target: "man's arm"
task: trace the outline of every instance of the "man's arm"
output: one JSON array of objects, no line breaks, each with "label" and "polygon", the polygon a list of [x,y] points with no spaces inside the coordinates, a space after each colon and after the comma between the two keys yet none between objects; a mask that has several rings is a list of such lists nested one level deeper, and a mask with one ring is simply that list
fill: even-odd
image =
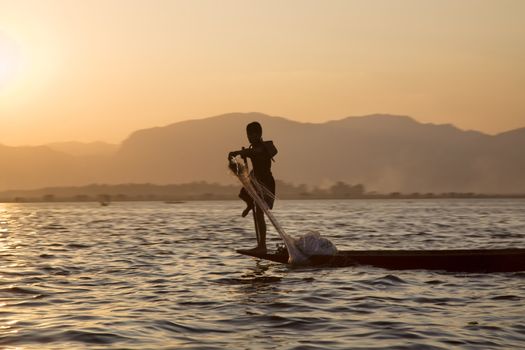
[{"label": "man's arm", "polygon": [[251,157],[256,153],[256,150],[253,148],[244,148],[241,150],[229,152],[228,157],[228,159],[231,159],[235,157],[236,156],[240,155],[242,158]]}]

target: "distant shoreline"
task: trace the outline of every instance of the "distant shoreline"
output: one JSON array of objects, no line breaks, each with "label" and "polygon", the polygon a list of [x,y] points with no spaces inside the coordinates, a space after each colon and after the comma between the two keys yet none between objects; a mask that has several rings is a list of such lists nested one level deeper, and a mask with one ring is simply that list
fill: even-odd
[{"label": "distant shoreline", "polygon": [[[129,197],[125,199],[111,199],[103,201],[95,199],[89,199],[81,200],[74,198],[60,197],[52,199],[32,198],[27,198],[10,200],[4,198],[0,198],[0,203],[99,203],[104,206],[114,202],[163,202],[167,205],[180,204],[187,202],[210,201],[231,201],[240,200],[235,196],[216,196],[211,195],[207,196],[199,196],[168,198]],[[507,195],[498,195],[480,194],[467,196],[459,194],[455,195],[414,196],[401,194],[394,196],[393,195],[368,195],[352,197],[334,196],[278,196],[277,200],[430,200],[463,199],[525,199],[525,194]]]},{"label": "distant shoreline", "polygon": [[[149,183],[141,184],[119,184],[115,185],[99,184],[94,184],[83,186],[59,187],[51,187],[29,190],[16,190],[0,192],[0,202],[7,203],[64,202],[99,202],[102,206],[112,202],[143,201],[159,201],[173,204],[182,201],[225,200],[238,200],[240,185],[226,185],[215,183],[197,182],[182,184],[158,185]],[[503,198],[525,198],[525,194],[488,194],[468,192],[444,192],[440,193],[424,192],[400,193],[402,192],[380,193],[366,190],[365,186],[361,184],[351,185],[340,181],[328,188],[309,187],[305,185],[296,185],[277,180],[277,198],[287,200],[315,200],[348,199],[476,199]]]}]

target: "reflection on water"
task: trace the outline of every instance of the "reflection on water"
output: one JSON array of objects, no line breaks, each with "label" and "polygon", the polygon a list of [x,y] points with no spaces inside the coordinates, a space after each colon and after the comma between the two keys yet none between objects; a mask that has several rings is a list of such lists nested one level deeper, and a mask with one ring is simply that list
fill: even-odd
[{"label": "reflection on water", "polygon": [[[270,348],[321,348],[332,349],[363,348],[523,348],[525,344],[525,273],[465,274],[422,271],[391,271],[367,267],[341,268],[293,268],[236,255],[235,248],[254,246],[251,220],[240,217],[241,204],[236,202],[190,202],[175,206],[162,203],[114,203],[106,208],[94,203],[0,204],[0,348],[45,349],[98,348]],[[307,230],[318,230],[342,249],[421,249],[525,247],[525,200],[441,200],[401,201],[360,200],[356,201],[281,201],[274,211],[289,234],[298,235]],[[270,232],[270,247],[279,243],[276,232]]]}]

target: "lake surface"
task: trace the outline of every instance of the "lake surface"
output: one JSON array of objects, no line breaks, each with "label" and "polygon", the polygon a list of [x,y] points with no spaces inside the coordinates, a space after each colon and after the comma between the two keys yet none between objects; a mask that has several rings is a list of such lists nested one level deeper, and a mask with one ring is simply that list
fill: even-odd
[{"label": "lake surface", "polygon": [[[91,203],[0,204],[0,349],[176,349],[180,348],[239,349],[492,349],[525,348],[525,273],[468,274],[424,271],[398,271],[367,267],[329,268],[294,268],[241,256],[235,253],[235,248],[249,248],[255,245],[252,218],[240,218],[241,201],[172,203],[114,203],[106,207]],[[295,236],[313,230],[332,240],[339,249],[408,249],[525,248],[525,200],[409,200],[277,201],[274,213],[288,233]],[[269,232],[269,248],[279,242],[275,229]]]}]

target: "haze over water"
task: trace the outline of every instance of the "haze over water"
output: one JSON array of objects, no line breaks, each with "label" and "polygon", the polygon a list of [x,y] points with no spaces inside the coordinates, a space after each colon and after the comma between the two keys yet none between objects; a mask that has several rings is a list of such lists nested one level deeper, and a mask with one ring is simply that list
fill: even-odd
[{"label": "haze over water", "polygon": [[[293,268],[236,255],[234,249],[254,246],[252,219],[240,217],[240,202],[191,202],[173,205],[152,202],[114,203],[107,207],[89,203],[1,204],[0,214],[0,347],[26,349],[119,348],[142,349],[208,348],[313,349],[383,348],[416,349],[516,349],[525,347],[525,275],[521,273],[471,274],[423,271],[392,271],[368,267],[328,268]],[[288,233],[295,236],[309,230],[317,230],[342,249],[525,248],[525,200],[419,200],[279,201],[274,211]],[[271,247],[278,242],[276,232],[270,231]]]}]

